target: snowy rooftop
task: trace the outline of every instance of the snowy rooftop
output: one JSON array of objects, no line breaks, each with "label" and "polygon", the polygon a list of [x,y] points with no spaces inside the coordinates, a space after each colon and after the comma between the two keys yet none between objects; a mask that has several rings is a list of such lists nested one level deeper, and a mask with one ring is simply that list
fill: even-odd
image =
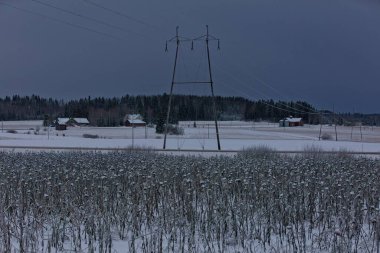
[{"label": "snowy rooftop", "polygon": [[142,120],[138,119],[128,119],[128,122],[132,124],[144,124],[146,123]]},{"label": "snowy rooftop", "polygon": [[124,118],[124,122],[128,121],[127,120],[131,123],[145,123],[142,119],[144,118],[139,114],[126,114]]},{"label": "snowy rooftop", "polygon": [[73,118],[75,122],[79,123],[80,124],[89,124],[89,122],[87,118]]},{"label": "snowy rooftop", "polygon": [[87,118],[62,118],[58,118],[58,124],[65,124],[67,123],[72,119],[77,123],[80,124],[89,124],[89,122]]},{"label": "snowy rooftop", "polygon": [[71,119],[69,118],[58,118],[57,120],[58,124],[65,124]]},{"label": "snowy rooftop", "polygon": [[130,114],[128,115],[127,115],[129,120],[135,120],[140,119],[141,121],[142,117],[140,114]]},{"label": "snowy rooftop", "polygon": [[295,118],[289,117],[285,119],[285,121],[292,122],[298,122],[302,121],[302,118]]}]

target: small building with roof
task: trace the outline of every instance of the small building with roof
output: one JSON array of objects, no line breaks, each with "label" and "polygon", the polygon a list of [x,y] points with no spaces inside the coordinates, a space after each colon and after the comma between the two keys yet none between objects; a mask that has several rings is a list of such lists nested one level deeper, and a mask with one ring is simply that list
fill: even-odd
[{"label": "small building with roof", "polygon": [[55,126],[56,128],[56,130],[66,130],[67,128],[67,126],[88,126],[90,123],[87,118],[57,118]]},{"label": "small building with roof", "polygon": [[282,127],[290,127],[303,126],[304,124],[302,118],[294,118],[290,116],[290,117],[285,118],[279,121],[279,126]]},{"label": "small building with roof", "polygon": [[139,114],[127,114],[124,118],[124,126],[131,127],[144,127],[146,126],[146,122],[142,120],[142,116]]}]

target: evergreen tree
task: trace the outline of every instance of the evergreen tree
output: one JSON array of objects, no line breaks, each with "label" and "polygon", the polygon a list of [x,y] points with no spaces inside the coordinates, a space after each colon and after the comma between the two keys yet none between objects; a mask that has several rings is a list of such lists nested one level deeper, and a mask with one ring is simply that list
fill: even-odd
[{"label": "evergreen tree", "polygon": [[160,113],[160,115],[157,122],[156,127],[156,133],[164,133],[165,129],[165,118],[163,113]]},{"label": "evergreen tree", "polygon": [[[90,97],[82,99],[67,101],[41,98],[35,95],[22,97],[17,95],[0,98],[0,120],[44,120],[45,125],[58,117],[87,117],[93,126],[116,126],[123,123],[123,119],[126,114],[137,113],[141,114],[147,122],[157,124],[158,132],[164,132],[165,116],[169,99],[167,94],[162,95],[140,96],[131,96],[127,95],[119,98]],[[306,102],[300,101],[293,102],[266,100],[253,101],[240,97],[224,97],[216,96],[216,100],[218,119],[223,120],[231,119],[240,120],[264,120],[277,121],[287,116],[302,117],[305,123],[318,124],[321,119],[317,110]],[[174,124],[181,121],[213,120],[212,100],[210,96],[178,95],[174,95],[172,101],[172,108],[170,116],[170,123]],[[354,114],[338,114],[339,124],[351,124],[360,123],[364,125],[380,125],[380,114],[367,115],[356,113]],[[330,111],[319,111],[325,114],[323,118],[329,120]]]}]

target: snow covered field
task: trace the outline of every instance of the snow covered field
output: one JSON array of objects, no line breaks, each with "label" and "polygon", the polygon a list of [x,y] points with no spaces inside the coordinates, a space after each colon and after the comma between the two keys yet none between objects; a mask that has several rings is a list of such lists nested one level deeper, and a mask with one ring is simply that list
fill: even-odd
[{"label": "snow covered field", "polygon": [[[323,125],[321,131],[320,126],[307,125],[303,127],[283,128],[274,123],[260,122],[225,121],[219,123],[222,150],[240,150],[252,147],[260,147],[265,146],[278,151],[300,151],[312,147],[327,151],[338,151],[343,150],[357,152],[380,152],[380,127],[337,127],[337,133],[338,141],[335,141],[335,131],[334,126]],[[57,131],[51,128],[42,127],[42,121],[13,121],[2,123],[3,129],[0,135],[0,146],[10,148],[14,147],[69,148],[121,148],[136,147],[161,149],[163,144],[163,134],[155,134],[155,128],[105,127],[70,127],[65,131]],[[194,128],[194,122],[180,122],[179,125],[184,128],[184,136],[168,136],[167,148],[179,150],[217,150],[215,129],[213,123],[209,121],[197,122]],[[319,140],[320,130],[322,134],[330,136],[333,140]],[[97,139],[83,138],[83,134],[96,135]],[[12,129],[17,133],[8,133]]]},{"label": "snow covered field", "polygon": [[[139,253],[162,252],[245,252],[380,252],[379,160],[360,156],[338,155],[329,155],[318,153],[289,156],[278,155],[258,149],[254,151],[236,152],[230,156],[215,156],[211,157],[162,155],[157,152],[124,151],[120,152],[2,152],[0,163],[0,210],[0,252],[132,252]],[[378,128],[363,128],[360,137],[363,141],[333,140],[319,140],[319,126],[311,126],[284,129],[269,123],[221,122],[220,127],[222,149],[233,151],[264,146],[281,151],[300,151],[310,148],[336,151],[379,152]],[[127,148],[131,146],[161,149],[164,136],[155,134],[155,128],[118,128],[72,127],[65,131],[57,131],[40,127],[31,127],[33,123],[9,124],[17,131],[4,131],[0,133],[0,144],[3,150],[11,150],[15,147],[44,149],[57,147],[73,149],[88,148]],[[197,126],[184,122],[184,136],[169,136],[167,148],[186,150],[216,150],[215,132],[209,122],[198,122]],[[340,128],[339,137],[350,136],[351,128]],[[334,127],[323,126],[323,131],[330,134],[334,133]],[[99,138],[84,138],[85,133]],[[183,151],[189,154],[193,151]]]},{"label": "snow covered field", "polygon": [[193,156],[171,156],[135,151],[101,153],[87,152],[58,152],[26,153],[4,152],[0,160],[0,221],[0,252],[58,252],[119,253],[128,252],[141,253],[164,252],[202,253],[211,252],[219,253],[306,252],[380,252],[380,223],[379,200],[380,160],[341,155],[308,154],[295,156],[284,156],[261,151],[242,152],[233,157],[220,156],[208,158]]}]

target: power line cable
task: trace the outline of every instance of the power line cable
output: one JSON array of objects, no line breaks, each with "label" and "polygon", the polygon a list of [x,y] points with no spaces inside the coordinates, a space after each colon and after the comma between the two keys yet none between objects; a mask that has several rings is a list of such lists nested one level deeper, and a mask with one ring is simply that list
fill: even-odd
[{"label": "power line cable", "polygon": [[[279,90],[268,84],[268,83],[254,75],[251,74],[255,80],[259,81],[261,83],[269,88],[276,93],[281,96],[284,96],[286,99],[291,100],[289,96],[287,96],[284,92],[280,92]],[[297,102],[296,103],[297,105],[304,108],[305,109],[312,109],[310,108],[305,106]]]},{"label": "power line cable", "polygon": [[[297,113],[308,114],[313,115],[317,115],[321,114],[325,115],[329,115],[333,114],[331,112],[323,113],[311,107],[307,107],[299,103],[296,103],[294,104],[302,107],[308,110],[312,110],[309,112],[300,110],[280,101],[277,102],[277,103],[284,106],[289,108]],[[244,82],[231,72],[230,71],[225,69],[223,71],[221,68],[218,64],[216,64],[217,68],[223,72],[228,74],[235,80],[241,83],[244,87],[253,91],[251,86],[247,86]],[[262,95],[268,98],[270,98],[269,96],[258,90],[255,90],[254,92],[260,93]],[[264,84],[265,84],[270,87],[271,87],[271,86],[262,80],[261,80],[257,78],[255,79],[259,81]],[[344,120],[343,117],[340,116],[341,119]],[[274,88],[272,86],[272,89],[276,89]]]},{"label": "power line cable", "polygon": [[109,12],[119,16],[123,17],[136,23],[137,23],[150,27],[158,28],[157,26],[150,24],[144,21],[140,20],[136,18],[121,12],[110,8],[100,4],[94,2],[89,0],[81,0],[88,4],[94,6],[98,8]]},{"label": "power line cable", "polygon": [[[280,91],[272,86],[268,83],[255,75],[252,74],[252,72],[251,70],[248,74],[248,72],[244,72],[244,73],[250,80],[254,79],[258,81],[269,88],[276,93],[281,97],[282,96],[289,100],[293,100],[288,96],[284,93],[285,92]],[[304,108],[305,109],[311,109],[299,103],[295,103],[299,106]],[[245,68],[241,66],[243,65],[238,66],[235,62],[235,66],[237,66],[239,70],[240,69]],[[241,71],[240,73],[242,73]]]},{"label": "power line cable", "polygon": [[[218,64],[216,64],[217,70],[218,68],[221,72],[229,74],[231,78],[238,82],[246,88],[251,90],[253,91],[252,87],[251,87],[247,85],[240,79],[230,72],[226,70],[222,70]],[[320,114],[318,113],[308,112],[300,110],[296,108],[292,107],[287,104],[283,103],[279,101],[277,103],[289,108],[289,113],[291,109],[292,114],[293,113],[304,114]],[[266,97],[270,97],[269,96],[258,90],[255,90],[255,92],[259,93],[264,96]],[[313,108],[308,108],[309,110]]]},{"label": "power line cable", "polygon": [[[291,100],[289,96],[288,96],[283,92],[282,92],[270,85],[268,83],[254,75],[253,76],[251,72],[251,74],[247,74],[248,77],[251,77],[251,76],[248,75],[252,75],[252,77],[256,80],[262,84],[266,86],[276,93],[276,94],[280,96],[284,96],[286,99]],[[306,109],[311,109],[301,104],[295,103],[302,107]]]},{"label": "power line cable", "polygon": [[119,26],[114,25],[104,21],[88,16],[80,14],[70,10],[64,8],[58,7],[54,5],[38,0],[31,0],[31,1],[50,8],[69,14],[77,17],[91,21],[108,27],[119,30],[124,32],[129,33],[142,37],[146,38],[146,36],[142,34],[129,30]]},{"label": "power line cable", "polygon": [[[259,102],[260,102],[271,107],[279,110],[284,111],[291,113],[302,114],[322,114],[318,112],[314,113],[310,112],[307,112],[301,111],[289,106],[285,104],[279,103],[281,104],[290,108],[291,109],[286,109],[273,105],[269,103],[265,102],[265,100],[259,100]],[[239,90],[230,86],[231,85],[223,85],[223,86],[228,88],[242,95],[243,97],[248,95]],[[244,83],[239,80],[241,79],[233,78],[242,84],[244,85]],[[245,85],[248,89],[253,89],[250,87]],[[217,65],[216,65],[217,67],[219,66]],[[222,84],[224,84],[223,81]],[[308,108],[311,109],[313,108]],[[227,73],[229,73],[228,71]],[[231,75],[232,77],[232,74]]]},{"label": "power line cable", "polygon": [[[224,83],[219,81],[220,84],[226,88],[227,88],[234,91],[235,94],[241,94],[239,95],[244,97],[248,94],[243,93],[242,91],[232,87],[232,86],[225,84]],[[266,100],[259,100],[259,102],[269,106],[276,109],[283,111],[289,112],[291,113],[295,113],[295,112],[290,110],[278,107],[267,102],[264,101]],[[299,112],[298,114],[300,114]]]},{"label": "power line cable", "polygon": [[[293,107],[283,102],[279,101],[277,103],[286,107],[292,110],[293,110],[298,113],[306,114],[310,114],[311,112],[304,111]],[[253,88],[251,86],[247,85],[240,79],[234,76],[233,76],[235,80],[239,81],[242,85],[248,89],[252,90],[253,91]],[[270,99],[270,96],[266,95],[265,93],[260,91],[261,90],[255,90],[254,92],[260,93],[262,95],[268,99]],[[310,110],[313,108],[308,108],[306,109]],[[232,74],[231,72],[230,74]]]},{"label": "power line cable", "polygon": [[[351,124],[353,122],[348,121],[342,116],[338,114],[329,112],[325,113],[319,112],[312,108],[306,107],[302,105],[302,107],[306,108],[307,109],[312,110],[312,112],[307,112],[299,110],[279,101],[277,103],[286,107],[290,108],[290,110],[289,110],[275,106],[262,100],[261,101],[261,102],[271,107],[279,110],[286,111],[292,113],[304,114],[315,115],[321,115],[321,117],[326,119],[326,116],[333,115],[334,115],[340,119],[345,123],[347,123]],[[240,79],[236,77],[230,72],[226,70],[225,69],[224,73],[228,73],[234,79],[239,82],[247,88],[253,91],[252,87],[245,85],[245,83]],[[263,95],[267,97],[270,97],[257,90],[255,92],[261,93]],[[216,63],[217,69],[219,68],[220,71],[220,66]],[[239,93],[243,94],[243,93],[236,89],[233,90],[240,92]],[[297,105],[301,105],[302,104],[296,103]],[[232,88],[229,86],[224,86],[230,88]]]},{"label": "power line cable", "polygon": [[65,25],[88,31],[94,33],[111,38],[115,40],[122,41],[126,41],[126,40],[120,37],[104,32],[73,23],[63,20],[52,17],[30,10],[15,6],[8,3],[2,2],[0,0],[0,4],[19,11],[31,14],[45,18]]}]

